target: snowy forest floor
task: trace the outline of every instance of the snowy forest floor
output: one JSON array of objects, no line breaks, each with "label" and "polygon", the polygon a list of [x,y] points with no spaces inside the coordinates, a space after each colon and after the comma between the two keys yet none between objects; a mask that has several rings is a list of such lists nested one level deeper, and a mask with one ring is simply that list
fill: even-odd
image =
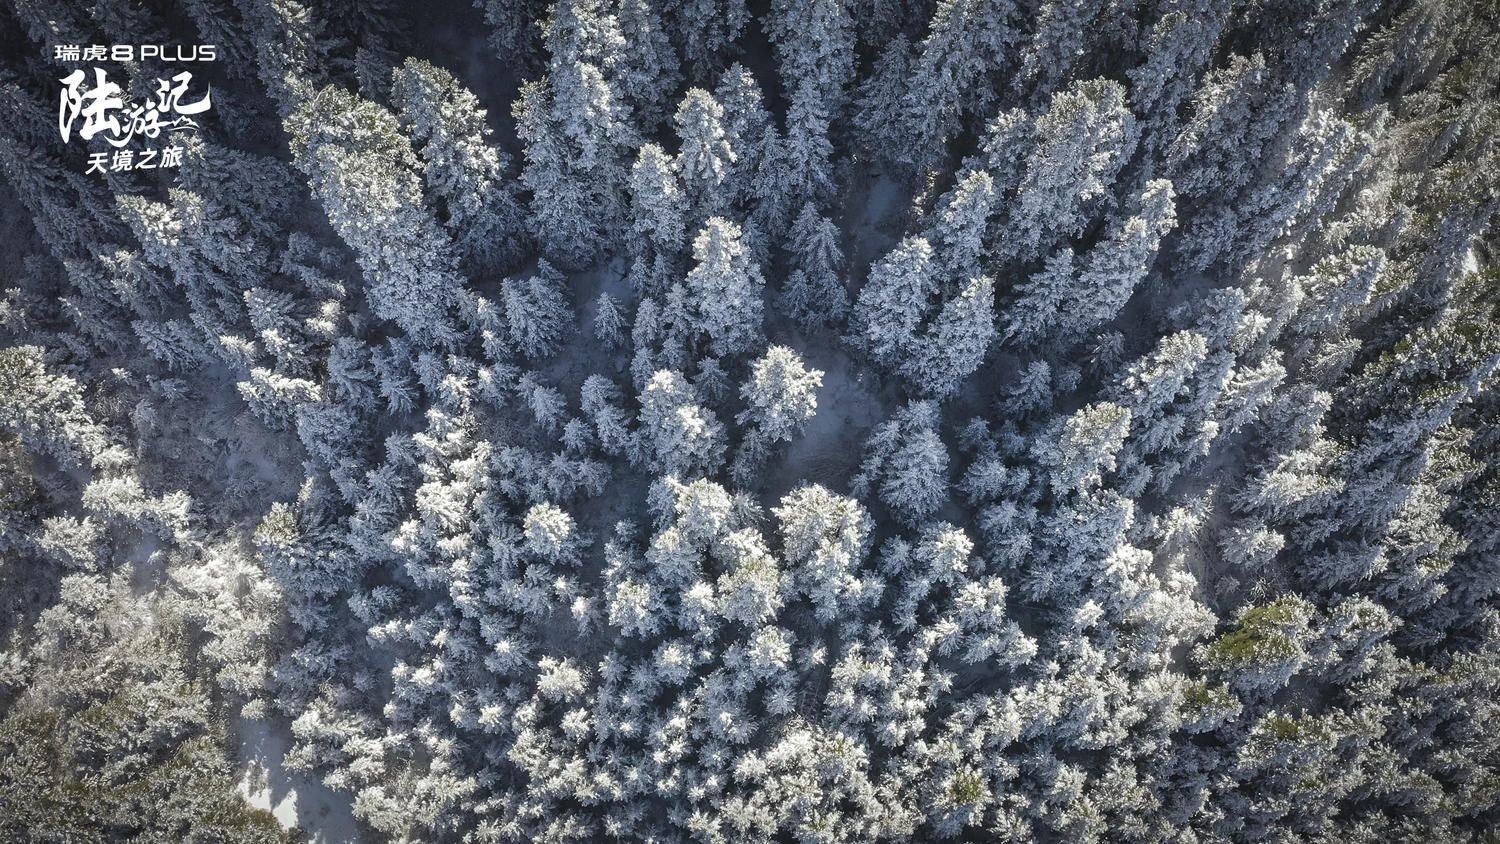
[{"label": "snowy forest floor", "polygon": [[327,788],[318,780],[286,771],[281,763],[289,744],[289,732],[283,724],[267,719],[247,719],[236,717],[230,720],[237,757],[241,764],[237,787],[253,807],[271,811],[285,829],[298,828],[306,833],[309,844],[332,844],[359,840],[350,797]]}]

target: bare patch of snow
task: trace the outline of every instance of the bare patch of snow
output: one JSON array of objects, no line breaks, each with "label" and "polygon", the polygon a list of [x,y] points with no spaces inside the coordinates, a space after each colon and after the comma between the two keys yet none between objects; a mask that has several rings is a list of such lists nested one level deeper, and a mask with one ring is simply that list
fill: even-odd
[{"label": "bare patch of snow", "polygon": [[282,761],[287,742],[266,719],[251,720],[235,717],[230,725],[237,740],[237,757],[243,767],[236,787],[253,807],[271,811],[284,829],[300,828],[309,844],[340,844],[363,841],[353,815],[350,798],[324,787],[320,782],[283,770]]}]

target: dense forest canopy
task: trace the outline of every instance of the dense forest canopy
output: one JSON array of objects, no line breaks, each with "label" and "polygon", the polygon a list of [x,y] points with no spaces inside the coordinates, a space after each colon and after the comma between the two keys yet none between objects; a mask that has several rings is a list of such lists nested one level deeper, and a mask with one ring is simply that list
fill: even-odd
[{"label": "dense forest canopy", "polygon": [[[304,0],[7,0],[0,21],[0,840],[26,842],[353,840],[407,842],[1491,842],[1500,823],[1500,130],[1500,5],[1493,0],[564,0]],[[148,142],[68,129],[112,93],[121,107],[192,118]],[[152,44],[126,61],[61,48]]]}]

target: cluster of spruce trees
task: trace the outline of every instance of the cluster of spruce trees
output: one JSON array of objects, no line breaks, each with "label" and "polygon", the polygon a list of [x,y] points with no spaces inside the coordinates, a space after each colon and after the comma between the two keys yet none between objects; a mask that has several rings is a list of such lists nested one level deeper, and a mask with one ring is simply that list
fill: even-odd
[{"label": "cluster of spruce trees", "polygon": [[[1490,0],[487,0],[421,11],[384,0],[8,0],[0,10],[0,342],[0,839],[20,841],[265,841],[294,836],[236,794],[235,734],[258,718],[289,739],[283,766],[343,792],[369,840],[497,842],[1204,841],[1491,841],[1500,810],[1500,229],[1500,3]],[[57,139],[58,44],[216,44],[212,110],[175,171],[85,174],[86,145]],[[129,98],[150,96],[162,67],[108,64]]]}]

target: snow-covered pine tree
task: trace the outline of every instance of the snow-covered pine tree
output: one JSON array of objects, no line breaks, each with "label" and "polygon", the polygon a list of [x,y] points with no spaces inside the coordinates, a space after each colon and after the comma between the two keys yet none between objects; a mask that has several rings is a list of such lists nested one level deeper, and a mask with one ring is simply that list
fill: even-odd
[{"label": "snow-covered pine tree", "polygon": [[785,280],[780,300],[784,312],[809,331],[821,326],[838,326],[849,312],[849,302],[843,279],[844,259],[839,230],[833,222],[820,214],[812,203],[806,203],[794,221],[788,236],[795,268]]},{"label": "snow-covered pine tree", "polygon": [[969,280],[968,284],[945,302],[916,342],[915,347],[899,370],[915,392],[940,399],[952,396],[972,374],[978,371],[996,335],[994,308],[995,290],[991,278],[983,276]]},{"label": "snow-covered pine tree", "polygon": [[751,364],[750,377],[740,386],[740,395],[747,407],[735,417],[743,430],[742,441],[731,470],[738,486],[748,486],[770,446],[776,442],[790,440],[815,414],[817,405],[816,392],[822,383],[823,371],[806,367],[800,355],[786,346],[772,346]]},{"label": "snow-covered pine tree", "polygon": [[749,15],[745,0],[664,0],[663,17],[672,26],[674,43],[688,68],[691,81],[702,82],[722,68],[724,59],[749,19]]},{"label": "snow-covered pine tree", "polygon": [[873,265],[867,283],[860,289],[852,313],[850,342],[883,366],[894,370],[915,346],[917,333],[928,313],[931,300],[938,292],[941,280],[930,243],[924,237],[908,237]]},{"label": "snow-covered pine tree", "polygon": [[1110,186],[1135,149],[1138,137],[1137,121],[1127,106],[1128,91],[1120,84],[1103,78],[1077,82],[1053,95],[1045,113],[1035,121],[1033,145],[1027,155],[1015,202],[990,253],[996,260],[1029,260],[1047,252],[1060,238],[1079,236],[1100,208],[1112,198]]},{"label": "snow-covered pine tree", "polygon": [[699,88],[691,88],[685,95],[673,117],[680,143],[680,151],[675,161],[676,169],[683,183],[685,197],[692,212],[689,216],[695,223],[723,214],[728,208],[732,198],[725,186],[733,171],[737,156],[727,138],[724,127],[725,112],[710,92]]},{"label": "snow-covered pine tree", "polygon": [[524,279],[506,279],[502,284],[502,302],[511,345],[522,355],[533,360],[549,356],[556,351],[562,339],[574,329],[574,314],[565,297],[562,275],[543,260],[538,263],[537,273]]},{"label": "snow-covered pine tree", "polygon": [[424,181],[429,195],[440,203],[439,210],[465,266],[472,271],[502,272],[521,257],[527,247],[524,217],[508,175],[510,158],[491,144],[485,110],[480,107],[477,98],[446,71],[420,59],[408,59],[392,76],[391,98],[405,124],[409,126],[418,156],[424,163]]},{"label": "snow-covered pine tree", "polygon": [[561,268],[582,268],[615,242],[623,226],[628,150],[634,145],[635,133],[628,105],[613,74],[614,58],[625,42],[618,21],[602,0],[565,0],[554,5],[542,28],[549,57],[547,75],[524,85],[512,109],[519,136],[526,146],[520,180],[532,193],[532,229],[546,256]]},{"label": "snow-covered pine tree", "polygon": [[427,345],[445,345],[456,341],[457,329],[452,315],[466,298],[451,241],[423,201],[418,161],[394,114],[339,88],[327,87],[303,102],[287,120],[294,163],[308,178],[315,196],[322,202],[333,228],[354,252],[371,285],[368,298],[375,315],[395,323],[412,338]]},{"label": "snow-covered pine tree", "polygon": [[655,372],[639,397],[641,406],[639,417],[644,436],[641,445],[646,460],[661,474],[687,476],[716,473],[722,464],[724,444],[723,427],[713,412],[702,405],[693,387],[678,373],[668,370]]},{"label": "snow-covered pine tree", "polygon": [[753,348],[763,336],[761,325],[765,282],[758,267],[744,245],[740,228],[727,220],[715,217],[708,220],[693,241],[693,268],[687,273],[682,286],[691,297],[692,319],[696,330],[707,336],[709,345],[715,355],[737,354]]},{"label": "snow-covered pine tree", "polygon": [[668,101],[677,90],[681,79],[678,56],[670,41],[655,0],[620,0],[618,14],[619,26],[625,42],[622,56],[616,58],[621,92],[627,99],[643,133],[648,134],[666,118]]},{"label": "snow-covered pine tree", "polygon": [[937,431],[939,416],[936,404],[930,401],[917,401],[897,410],[888,421],[878,426],[865,443],[860,471],[849,484],[856,496],[863,498],[873,492],[904,523],[915,527],[937,511],[947,499],[949,455]]}]

